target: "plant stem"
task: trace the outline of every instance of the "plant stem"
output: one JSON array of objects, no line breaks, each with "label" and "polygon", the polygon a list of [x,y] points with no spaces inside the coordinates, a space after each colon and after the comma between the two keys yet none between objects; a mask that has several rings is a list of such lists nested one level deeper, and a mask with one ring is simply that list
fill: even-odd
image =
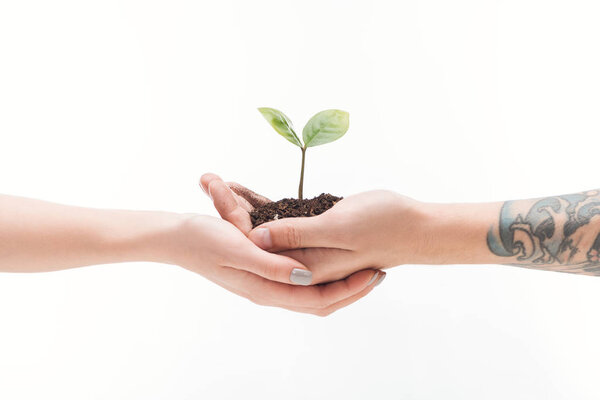
[{"label": "plant stem", "polygon": [[298,192],[298,197],[301,201],[303,198],[303,185],[304,177],[305,159],[306,147],[302,147],[301,149],[302,153],[302,157],[301,170],[300,180]]}]

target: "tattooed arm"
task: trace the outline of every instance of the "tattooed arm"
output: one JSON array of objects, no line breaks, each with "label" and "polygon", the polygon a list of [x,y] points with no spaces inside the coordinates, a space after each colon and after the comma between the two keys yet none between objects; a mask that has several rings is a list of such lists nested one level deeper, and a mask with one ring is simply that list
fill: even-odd
[{"label": "tattooed arm", "polygon": [[491,226],[487,236],[487,244],[490,251],[497,256],[503,257],[516,265],[534,268],[593,275],[600,275],[600,191],[593,190],[586,192],[532,200],[508,201],[503,204],[500,210],[498,220]]},{"label": "tattooed arm", "polygon": [[592,275],[600,275],[600,191],[593,190],[585,192],[545,198],[507,201],[503,203],[457,204],[432,204],[424,205],[428,215],[429,228],[425,230],[435,256],[434,263],[444,264],[461,263],[487,263],[506,264],[536,269]]},{"label": "tattooed arm", "polygon": [[444,204],[423,203],[388,191],[373,191],[347,197],[339,202],[330,210],[318,216],[307,218],[281,219],[260,226],[251,231],[248,213],[254,194],[238,184],[229,184],[231,192],[216,175],[206,175],[203,179],[217,188],[223,186],[212,198],[221,215],[249,236],[259,247],[288,255],[300,261],[313,271],[313,282],[321,282],[340,278],[351,272],[369,267],[387,268],[403,264],[507,264],[539,269],[594,275],[600,275],[600,192],[595,190],[582,193],[537,199],[510,201],[504,203]]}]

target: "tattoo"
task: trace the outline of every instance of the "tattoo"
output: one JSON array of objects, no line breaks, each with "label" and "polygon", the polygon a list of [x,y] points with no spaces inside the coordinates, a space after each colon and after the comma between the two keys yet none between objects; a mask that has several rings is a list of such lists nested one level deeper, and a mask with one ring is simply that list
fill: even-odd
[{"label": "tattoo", "polygon": [[580,193],[532,200],[506,201],[501,208],[498,224],[491,227],[487,236],[488,249],[496,255],[513,259],[515,265],[550,270],[600,276],[600,189]]}]

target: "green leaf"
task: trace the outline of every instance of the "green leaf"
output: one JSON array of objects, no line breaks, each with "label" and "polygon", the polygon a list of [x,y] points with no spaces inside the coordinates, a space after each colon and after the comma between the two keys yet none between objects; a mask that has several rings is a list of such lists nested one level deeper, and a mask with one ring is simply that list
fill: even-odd
[{"label": "green leaf", "polygon": [[278,133],[286,139],[297,146],[302,147],[302,143],[300,141],[293,128],[291,121],[285,114],[278,110],[271,108],[262,107],[264,108],[258,108],[258,110],[263,116]]},{"label": "green leaf", "polygon": [[343,136],[347,131],[349,127],[349,115],[346,111],[332,109],[319,112],[308,121],[303,130],[303,138],[306,147],[312,147],[328,143],[336,140]]}]

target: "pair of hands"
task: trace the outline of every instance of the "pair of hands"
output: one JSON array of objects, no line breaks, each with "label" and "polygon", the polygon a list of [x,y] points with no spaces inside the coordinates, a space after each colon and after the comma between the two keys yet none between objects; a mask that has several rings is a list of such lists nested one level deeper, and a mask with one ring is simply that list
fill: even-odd
[{"label": "pair of hands", "polygon": [[[187,243],[179,251],[179,264],[201,273],[209,279],[229,290],[262,305],[278,306],[295,311],[325,316],[362,298],[384,279],[386,273],[380,270],[404,263],[398,255],[409,250],[415,242],[410,237],[419,203],[391,192],[377,191],[363,193],[343,199],[331,209],[318,216],[307,218],[290,218],[271,222],[252,229],[249,213],[252,209],[271,201],[238,184],[223,182],[216,174],[204,174],[200,180],[201,187],[211,198],[223,220],[202,216],[191,217],[180,231],[179,242]],[[202,236],[202,271],[198,271],[198,234],[201,230]],[[407,222],[397,226],[398,219]]]}]

